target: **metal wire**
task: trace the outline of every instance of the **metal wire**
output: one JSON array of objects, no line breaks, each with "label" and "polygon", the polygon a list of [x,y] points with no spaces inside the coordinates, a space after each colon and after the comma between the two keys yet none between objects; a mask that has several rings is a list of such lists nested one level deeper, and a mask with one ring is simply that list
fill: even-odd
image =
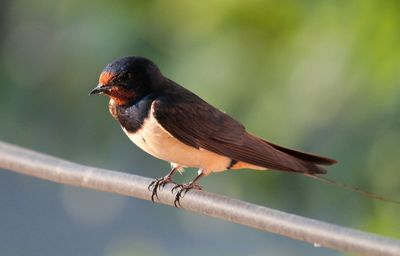
[{"label": "metal wire", "polygon": [[[367,255],[395,255],[400,256],[400,241],[394,239],[339,226],[295,215],[211,193],[191,190],[181,200],[181,207],[187,210],[222,219],[276,234],[307,242],[317,246],[325,247],[337,250],[357,253]],[[130,196],[150,201],[151,193],[148,189],[151,179],[135,175],[81,165],[5,143],[0,141],[0,168],[6,169],[27,175],[55,182]],[[172,185],[168,185],[159,192],[159,198],[157,202],[173,206],[174,196],[170,191]]]}]

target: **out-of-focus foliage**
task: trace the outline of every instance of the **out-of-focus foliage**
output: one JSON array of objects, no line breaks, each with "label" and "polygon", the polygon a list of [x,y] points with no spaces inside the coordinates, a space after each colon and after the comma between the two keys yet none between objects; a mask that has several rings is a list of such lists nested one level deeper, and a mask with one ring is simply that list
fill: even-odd
[{"label": "out-of-focus foliage", "polygon": [[[154,177],[164,175],[170,166],[147,155],[132,145],[109,115],[106,98],[86,96],[96,84],[99,71],[108,63],[121,56],[142,55],[157,62],[164,74],[245,123],[248,130],[277,143],[330,156],[339,160],[339,164],[329,169],[328,177],[400,200],[399,158],[400,146],[400,5],[398,1],[162,1],[82,1],[16,0],[3,3],[0,9],[0,93],[0,139],[79,162]],[[313,248],[305,244],[177,210],[131,199],[47,183],[1,171],[0,176],[0,253],[6,255],[188,255],[221,254],[248,255],[338,255],[332,251]],[[211,175],[203,180],[205,189],[294,213],[369,231],[400,238],[399,206],[372,200],[300,176],[275,172],[252,172],[244,170]],[[188,171],[183,179],[189,179],[195,172]]]}]

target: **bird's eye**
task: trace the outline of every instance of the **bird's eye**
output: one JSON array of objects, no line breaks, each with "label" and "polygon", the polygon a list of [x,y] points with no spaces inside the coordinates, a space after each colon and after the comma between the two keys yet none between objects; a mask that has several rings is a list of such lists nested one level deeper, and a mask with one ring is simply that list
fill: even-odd
[{"label": "bird's eye", "polygon": [[129,73],[123,73],[120,78],[122,80],[131,80],[133,76],[132,75],[132,74],[128,72]]}]

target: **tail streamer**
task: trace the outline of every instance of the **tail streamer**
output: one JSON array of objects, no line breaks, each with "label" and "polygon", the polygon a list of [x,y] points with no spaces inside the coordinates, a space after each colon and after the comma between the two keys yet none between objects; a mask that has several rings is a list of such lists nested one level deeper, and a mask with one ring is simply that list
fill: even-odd
[{"label": "tail streamer", "polygon": [[373,193],[354,186],[347,184],[338,182],[334,180],[324,177],[318,176],[314,174],[312,174],[304,173],[305,176],[312,178],[327,184],[333,185],[337,187],[345,189],[349,191],[351,191],[376,200],[387,202],[395,204],[400,205],[400,201],[384,197],[384,196]]}]

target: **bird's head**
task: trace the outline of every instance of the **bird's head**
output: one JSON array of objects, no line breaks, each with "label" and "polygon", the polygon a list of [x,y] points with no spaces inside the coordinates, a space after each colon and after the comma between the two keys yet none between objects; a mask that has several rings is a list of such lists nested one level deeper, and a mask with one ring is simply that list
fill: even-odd
[{"label": "bird's head", "polygon": [[163,84],[164,78],[159,69],[152,61],[142,57],[126,57],[117,60],[106,66],[100,74],[98,85],[90,92],[90,95],[95,94],[105,94],[114,100],[117,104],[122,105],[126,104],[162,88],[164,83]]}]

